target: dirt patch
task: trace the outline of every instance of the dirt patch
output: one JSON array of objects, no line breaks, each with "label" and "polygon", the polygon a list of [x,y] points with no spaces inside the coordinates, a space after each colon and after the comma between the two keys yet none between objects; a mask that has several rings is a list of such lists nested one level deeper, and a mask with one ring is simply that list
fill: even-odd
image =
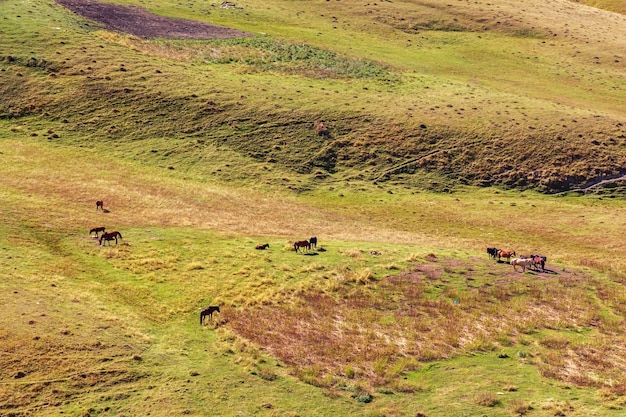
[{"label": "dirt patch", "polygon": [[110,29],[134,35],[143,38],[194,39],[229,38],[252,36],[250,33],[197,21],[182,19],[175,19],[151,14],[139,7],[133,6],[125,6],[88,0],[56,0],[57,3],[84,17],[97,22]]}]

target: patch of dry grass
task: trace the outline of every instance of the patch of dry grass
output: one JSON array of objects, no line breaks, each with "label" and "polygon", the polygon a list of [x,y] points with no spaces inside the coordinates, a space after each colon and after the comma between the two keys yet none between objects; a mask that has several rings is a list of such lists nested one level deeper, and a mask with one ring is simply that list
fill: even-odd
[{"label": "patch of dry grass", "polygon": [[[542,329],[581,329],[591,325],[589,320],[598,313],[598,305],[579,295],[582,286],[562,288],[555,294],[550,279],[540,284],[532,278],[513,284],[509,280],[493,283],[485,283],[476,288],[457,290],[453,295],[440,293],[442,285],[450,287],[461,282],[452,272],[452,284],[442,284],[442,280],[428,279],[429,264],[414,265],[413,272],[388,277],[368,287],[353,286],[359,282],[348,280],[332,287],[332,295],[310,289],[300,294],[300,302],[283,306],[276,305],[259,308],[241,308],[233,312],[233,319],[229,324],[237,333],[269,349],[271,353],[298,369],[316,364],[315,379],[326,375],[345,376],[350,379],[364,379],[373,385],[385,385],[404,373],[407,358],[425,361],[445,358],[467,352],[490,352],[498,345],[494,342],[503,334],[507,335],[504,346],[515,344],[521,334]],[[538,343],[547,349],[542,356],[542,374],[581,385],[610,384],[617,376],[610,369],[626,369],[621,362],[621,353],[603,357],[607,362],[598,362],[606,351],[602,349],[593,354],[582,345],[573,344],[562,335],[543,337]],[[581,378],[583,367],[594,370],[600,377],[593,380]],[[451,261],[439,259],[437,266],[443,268]],[[485,307],[485,300],[495,300],[491,308]],[[345,367],[346,361],[353,365],[348,372]],[[457,306],[452,302],[455,297],[461,300]],[[453,261],[456,270],[459,266],[458,261]]]}]

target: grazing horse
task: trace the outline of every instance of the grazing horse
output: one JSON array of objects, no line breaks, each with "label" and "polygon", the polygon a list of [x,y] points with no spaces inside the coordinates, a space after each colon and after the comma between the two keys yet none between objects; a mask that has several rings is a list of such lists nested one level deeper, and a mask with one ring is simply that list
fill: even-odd
[{"label": "grazing horse", "polygon": [[208,306],[207,308],[203,309],[200,313],[200,322],[202,326],[204,323],[204,318],[208,316],[210,320],[212,320],[212,316],[214,312],[222,313],[220,311],[220,307],[218,306]]},{"label": "grazing horse", "polygon": [[267,243],[263,244],[256,245],[255,249],[258,250],[264,250],[270,247],[271,246]]},{"label": "grazing horse", "polygon": [[501,259],[502,258],[506,258],[509,262],[510,264],[511,257],[516,256],[516,252],[514,250],[510,251],[499,250],[497,254],[499,262]]},{"label": "grazing horse", "polygon": [[531,258],[513,258],[510,262],[516,272],[517,270],[517,266],[519,266],[522,268],[522,272],[525,272],[526,268],[531,266],[533,263],[533,259]]},{"label": "grazing horse", "polygon": [[99,240],[100,246],[103,246],[103,241],[107,241],[109,242],[113,240],[115,240],[116,244],[118,243],[118,239],[117,241],[118,235],[121,240],[122,236],[121,233],[117,231],[114,231],[110,232],[105,232],[101,235]]},{"label": "grazing horse", "polygon": [[97,228],[92,228],[89,233],[90,233],[90,236],[93,233],[95,233],[95,237],[98,238],[98,233],[102,232],[103,234],[105,231],[105,227],[95,227]]},{"label": "grazing horse", "polygon": [[311,237],[309,240],[310,245],[312,248],[316,248],[317,242],[317,237],[313,236],[315,237]]},{"label": "grazing horse", "polygon": [[542,271],[546,270],[545,269],[545,264],[547,261],[547,257],[540,255],[534,254],[529,257],[533,260],[533,261],[532,265],[538,270],[539,265],[540,266]]},{"label": "grazing horse", "polygon": [[294,249],[297,253],[299,248],[306,248],[307,251],[311,249],[310,248],[311,246],[309,241],[305,240],[301,241],[296,241],[294,244]]},{"label": "grazing horse", "polygon": [[499,251],[501,251],[497,248],[493,247],[488,247],[487,250],[487,252],[490,258],[496,259]]},{"label": "grazing horse", "polygon": [[96,200],[96,210],[100,209],[104,211],[103,205],[103,201],[102,200],[98,200],[97,202]]}]

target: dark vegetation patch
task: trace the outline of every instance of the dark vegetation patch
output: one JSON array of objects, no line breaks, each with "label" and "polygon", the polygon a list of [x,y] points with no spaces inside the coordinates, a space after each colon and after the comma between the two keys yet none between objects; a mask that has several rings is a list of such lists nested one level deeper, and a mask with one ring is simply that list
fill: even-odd
[{"label": "dark vegetation patch", "polygon": [[392,75],[387,67],[368,60],[344,57],[330,50],[311,46],[303,43],[297,44],[265,36],[259,37],[228,39],[216,39],[209,42],[212,51],[203,57],[204,62],[221,64],[234,62],[244,64],[257,69],[262,72],[273,71],[302,75],[314,78],[346,78],[377,79],[385,81],[397,81],[397,75]]},{"label": "dark vegetation patch", "polygon": [[134,35],[143,38],[203,39],[243,37],[251,35],[248,33],[230,28],[223,27],[202,22],[184,19],[176,19],[155,15],[147,12],[140,7],[126,6],[89,0],[55,0],[61,5],[87,18],[103,24],[107,28]]}]

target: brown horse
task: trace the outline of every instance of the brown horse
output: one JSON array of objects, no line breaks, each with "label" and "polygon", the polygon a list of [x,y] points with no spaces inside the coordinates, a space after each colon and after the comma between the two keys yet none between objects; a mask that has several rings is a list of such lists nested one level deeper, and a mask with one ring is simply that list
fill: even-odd
[{"label": "brown horse", "polygon": [[516,252],[514,250],[508,251],[500,250],[497,255],[499,261],[503,258],[507,259],[507,260],[510,264],[510,261],[511,257],[516,256]]},{"label": "brown horse", "polygon": [[269,248],[271,246],[267,243],[263,244],[260,244],[255,246],[255,249],[258,250],[264,250]]},{"label": "brown horse", "polygon": [[120,232],[116,231],[111,231],[113,232],[105,232],[101,235],[99,240],[100,246],[103,246],[103,242],[115,240],[116,244],[118,243],[118,235],[121,240],[122,236]]},{"label": "brown horse", "polygon": [[103,202],[102,200],[98,200],[97,202],[96,200],[96,210],[100,209],[104,211]]},{"label": "brown horse", "polygon": [[208,316],[210,320],[212,320],[212,316],[214,312],[222,313],[220,311],[220,307],[218,306],[208,306],[208,307],[202,310],[200,314],[200,322],[202,326],[204,323],[204,318]]},{"label": "brown horse", "polygon": [[547,258],[546,257],[541,255],[534,254],[529,257],[533,260],[532,266],[537,270],[538,270],[540,266],[542,271],[545,271],[545,264],[547,260]]},{"label": "brown horse", "polygon": [[299,249],[300,248],[306,248],[307,251],[309,251],[311,247],[310,242],[307,240],[303,240],[301,241],[296,241],[294,244],[294,249],[297,253]]},{"label": "brown horse", "polygon": [[95,233],[96,238],[98,238],[98,233],[104,233],[105,231],[105,227],[95,227],[97,228],[92,228],[89,233],[90,233],[90,236],[93,233]]},{"label": "brown horse", "polygon": [[310,246],[313,248],[316,248],[317,244],[317,238],[318,237],[314,236],[309,239]]}]

